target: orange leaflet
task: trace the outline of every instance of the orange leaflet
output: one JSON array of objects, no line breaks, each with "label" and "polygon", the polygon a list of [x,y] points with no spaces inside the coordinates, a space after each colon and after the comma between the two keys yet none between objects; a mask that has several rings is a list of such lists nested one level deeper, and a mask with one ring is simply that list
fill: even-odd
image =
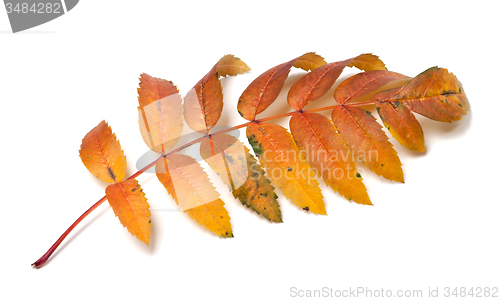
[{"label": "orange leaflet", "polygon": [[351,67],[355,67],[361,70],[367,71],[376,70],[387,70],[384,63],[379,59],[379,57],[370,53],[366,53],[368,54],[362,54],[356,57],[350,62],[348,66]]},{"label": "orange leaflet", "polygon": [[182,133],[183,127],[183,113],[182,100],[175,85],[171,82],[163,79],[153,77],[143,73],[140,78],[141,81],[138,88],[139,100],[139,119],[140,131],[144,141],[151,150],[161,154],[175,145]]},{"label": "orange leaflet", "polygon": [[282,222],[282,216],[274,189],[264,171],[250,152],[241,142],[231,135],[225,134],[221,134],[204,139],[201,143],[200,150],[201,156],[209,165],[222,179],[225,184],[231,189],[233,196],[241,201],[242,203],[267,219],[276,222]]},{"label": "orange leaflet", "polygon": [[378,90],[382,88],[386,91],[388,89],[387,84],[393,82],[397,86],[401,86],[407,83],[411,79],[404,75],[394,72],[382,70],[375,70],[360,73],[348,78],[335,89],[334,96],[336,101],[340,104],[344,104],[349,101],[356,99],[369,93],[375,94]]},{"label": "orange leaflet", "polygon": [[266,109],[275,101],[279,94],[289,73],[292,66],[303,69],[307,71],[325,64],[324,59],[320,56],[313,53],[307,53],[299,57],[270,69],[259,76],[247,87],[240,97],[238,103],[238,111],[242,117],[250,121],[255,120],[256,115],[260,113]]},{"label": "orange leaflet", "polygon": [[245,73],[251,70],[246,63],[239,58],[232,55],[227,55],[222,57],[216,65],[217,69],[218,75],[223,77],[230,76],[234,76]]},{"label": "orange leaflet", "polygon": [[462,115],[466,115],[470,108],[470,106],[461,84],[456,77],[446,69],[436,67],[432,67],[421,73],[401,89],[390,101],[396,101],[403,102],[410,110],[414,112],[435,120],[445,122],[450,122],[460,120]]},{"label": "orange leaflet", "polygon": [[323,57],[320,56],[313,52],[309,52],[301,56],[296,59],[294,64],[293,65],[294,67],[307,71],[313,70],[317,68],[326,64],[326,62]]},{"label": "orange leaflet", "polygon": [[222,88],[220,80],[220,76],[235,75],[249,71],[250,69],[245,63],[238,58],[231,55],[226,55],[218,61],[218,63],[185,95],[184,102],[185,120],[189,127],[194,130],[203,134],[208,133],[212,127],[216,125],[221,115],[223,104],[223,99]]},{"label": "orange leaflet", "polygon": [[320,67],[312,71],[301,78],[290,88],[287,98],[289,105],[294,109],[298,111],[310,102],[315,100],[327,93],[345,68],[352,59],[349,59],[344,61],[327,64]]},{"label": "orange leaflet", "polygon": [[357,170],[355,162],[352,159],[353,154],[337,132],[335,127],[328,118],[316,113],[298,113],[293,115],[290,121],[290,130],[300,150],[305,156],[308,162],[324,180],[326,184],[346,198],[360,204],[372,205],[361,177]]},{"label": "orange leaflet", "polygon": [[80,157],[83,163],[90,172],[99,179],[108,183],[114,183],[122,181],[126,174],[126,160],[119,142],[109,126],[105,121],[102,121],[83,138],[80,150]]},{"label": "orange leaflet", "polygon": [[284,128],[278,125],[270,123],[261,124],[251,123],[247,128],[247,137],[255,153],[259,158],[260,163],[265,169],[273,184],[282,190],[285,196],[302,209],[318,214],[326,215],[325,205],[323,201],[323,197],[314,173],[306,162],[303,156],[299,151],[290,133]]},{"label": "orange leaflet", "polygon": [[287,98],[289,105],[294,109],[299,111],[310,102],[311,102],[319,98],[328,92],[340,75],[346,66],[355,66],[362,70],[376,70],[380,69],[385,70],[385,65],[378,57],[371,54],[362,54],[362,55],[343,61],[331,63],[320,67],[307,74],[297,81],[290,89]]},{"label": "orange leaflet", "polygon": [[210,231],[222,237],[233,237],[230,221],[230,218],[218,193],[213,186],[203,168],[192,158],[188,156],[179,154],[174,154],[165,157],[157,162],[156,167],[156,171],[157,177],[184,212]]},{"label": "orange leaflet", "polygon": [[421,152],[425,150],[424,139],[424,135],[420,124],[412,113],[403,102],[397,101],[389,101],[401,88],[395,88],[376,94],[373,98],[377,107],[377,111],[386,128],[387,128],[395,139],[402,145],[408,148],[408,149]]},{"label": "orange leaflet", "polygon": [[110,185],[106,189],[106,197],[115,214],[119,219],[123,226],[127,228],[129,232],[140,240],[149,245],[150,227],[151,223],[150,216],[149,205],[140,185],[137,180],[133,179],[128,180]]},{"label": "orange leaflet", "polygon": [[378,175],[382,176],[387,179],[399,182],[404,182],[404,178],[400,160],[380,125],[369,111],[357,107],[341,106],[336,106],[332,112],[332,120],[337,128],[339,133],[352,151],[355,157],[362,162]]}]

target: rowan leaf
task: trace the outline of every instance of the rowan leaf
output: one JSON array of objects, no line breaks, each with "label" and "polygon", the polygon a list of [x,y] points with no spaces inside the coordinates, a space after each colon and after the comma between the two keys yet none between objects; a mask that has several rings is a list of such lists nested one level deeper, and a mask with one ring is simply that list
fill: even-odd
[{"label": "rowan leaf", "polygon": [[222,88],[220,80],[220,76],[235,75],[251,70],[242,60],[231,55],[227,55],[220,59],[214,66],[186,95],[184,99],[184,109],[186,122],[190,128],[203,134],[207,134],[213,126],[215,126],[220,118],[223,106],[223,99]]},{"label": "rowan leaf", "polygon": [[349,63],[348,67],[355,67],[359,69],[364,71],[379,70],[387,70],[384,63],[379,59],[379,57],[370,53],[365,53],[367,54],[362,54],[354,58],[351,63]]},{"label": "rowan leaf", "polygon": [[290,89],[287,98],[289,105],[294,109],[298,111],[310,102],[315,100],[327,93],[345,68],[353,59],[348,59],[348,60],[332,63],[321,66],[305,75],[296,82]]},{"label": "rowan leaf", "polygon": [[446,69],[436,67],[432,67],[421,73],[401,89],[390,101],[397,101],[402,102],[412,111],[419,114],[434,120],[445,122],[450,122],[460,120],[462,115],[466,115],[470,108],[468,100],[464,92],[462,85],[455,76]]},{"label": "rowan leaf", "polygon": [[299,151],[290,133],[284,128],[278,125],[270,123],[251,123],[247,128],[247,137],[262,166],[266,169],[267,174],[275,186],[282,189],[284,195],[296,205],[305,210],[318,214],[326,215],[325,205],[323,201],[323,197],[314,173],[306,162],[304,157]]},{"label": "rowan leaf", "polygon": [[223,181],[231,190],[234,197],[240,200],[242,204],[250,208],[267,219],[274,222],[282,222],[282,216],[274,189],[264,171],[250,152],[239,140],[232,136],[227,134],[223,134],[204,139],[201,143],[200,152],[202,157],[216,173],[220,176]]},{"label": "rowan leaf", "polygon": [[[199,154],[221,178],[240,202],[272,222],[283,222],[274,187],[281,189],[284,195],[301,209],[326,216],[326,209],[316,176],[321,176],[327,185],[348,200],[365,205],[372,205],[355,161],[362,162],[378,175],[393,181],[404,182],[404,175],[398,155],[374,116],[362,107],[374,104],[383,123],[396,140],[411,150],[421,151],[425,149],[423,131],[413,113],[417,113],[435,120],[446,122],[458,120],[470,110],[469,102],[458,79],[444,68],[432,67],[412,79],[396,72],[387,71],[384,63],[375,55],[365,54],[343,61],[327,64],[321,56],[310,52],[268,70],[256,78],[240,96],[237,107],[241,117],[251,121],[216,132],[211,132],[221,116],[223,99],[220,77],[240,74],[250,70],[246,64],[232,55],[223,56],[213,67],[185,96],[183,105],[177,89],[172,82],[142,74],[139,90],[139,121],[141,134],[147,145],[161,156],[124,181],[126,170],[126,161],[119,142],[104,120],[83,138],[80,153],[83,163],[97,178],[112,184],[106,188],[106,196],[102,198],[75,221],[41,258],[34,263],[34,267],[41,267],[78,223],[107,199],[116,215],[129,232],[148,245],[150,234],[150,214],[148,202],[136,178],[155,164],[157,177],[182,210],[202,226],[221,237],[233,237],[229,215],[219,195],[202,166],[194,158],[177,153],[201,141]],[[270,106],[280,94],[292,66],[309,72],[295,83],[288,92],[287,101],[295,111],[271,116],[257,120],[256,116]],[[337,104],[303,111],[305,106],[328,92],[346,66],[359,68],[364,71],[349,78],[339,85],[333,94]],[[183,129],[183,117],[191,128],[204,135],[167,152],[178,141]],[[228,134],[245,127],[248,140],[259,162],[238,139]],[[267,121],[290,116],[290,130]],[[314,112],[332,110],[330,119]]]},{"label": "rowan leaf", "polygon": [[380,125],[369,111],[356,107],[351,107],[347,106],[338,106],[333,109],[332,114],[332,120],[337,128],[339,133],[352,151],[354,152],[354,156],[378,175],[382,176],[387,179],[399,182],[404,182],[404,178],[400,160]]},{"label": "rowan leaf", "polygon": [[411,78],[395,72],[383,70],[374,70],[372,71],[362,72],[350,77],[344,81],[335,89],[334,96],[335,100],[340,104],[344,104],[348,102],[359,98],[369,93],[373,95],[382,89],[386,91],[389,87],[386,85],[392,82],[392,87],[400,87],[407,83]]},{"label": "rowan leaf", "polygon": [[304,155],[311,166],[324,179],[325,183],[338,192],[348,200],[361,204],[368,205],[372,205],[361,177],[356,168],[356,164],[352,159],[352,153],[347,146],[341,137],[337,132],[335,127],[328,118],[316,113],[298,113],[293,115],[290,121],[290,129],[299,149]]},{"label": "rowan leaf", "polygon": [[424,135],[420,124],[412,113],[403,102],[397,101],[389,101],[401,88],[394,88],[389,90],[376,94],[373,99],[376,105],[377,111],[384,125],[398,142],[409,149],[412,150],[421,152],[425,150]]},{"label": "rowan leaf", "polygon": [[139,98],[139,121],[140,131],[144,141],[151,150],[161,154],[175,145],[181,136],[183,129],[183,113],[182,100],[176,87],[172,82],[142,73],[140,78],[140,82],[138,90]]},{"label": "rowan leaf", "polygon": [[109,185],[106,189],[106,197],[115,214],[119,219],[123,226],[127,228],[130,233],[148,245],[149,241],[151,221],[150,216],[149,205],[140,185],[136,179],[130,179],[125,181]]},{"label": "rowan leaf", "polygon": [[79,153],[83,163],[90,172],[99,179],[108,183],[114,183],[122,181],[125,177],[126,173],[126,159],[124,155],[119,142],[109,126],[104,120],[83,137],[83,139]]},{"label": "rowan leaf", "polygon": [[224,203],[219,197],[219,193],[217,192],[203,169],[196,160],[186,155],[177,154],[173,154],[165,157],[157,162],[156,167],[156,171],[157,177],[182,210],[198,223],[221,237],[233,237],[230,221],[228,213],[224,207]]},{"label": "rowan leaf", "polygon": [[315,53],[307,53],[292,60],[274,67],[265,72],[255,79],[243,92],[239,99],[237,108],[240,115],[244,118],[251,121],[255,119],[256,115],[262,112],[270,106],[275,101],[279,94],[289,73],[292,66],[295,66],[304,70],[307,71],[317,67],[324,63],[324,59]]}]

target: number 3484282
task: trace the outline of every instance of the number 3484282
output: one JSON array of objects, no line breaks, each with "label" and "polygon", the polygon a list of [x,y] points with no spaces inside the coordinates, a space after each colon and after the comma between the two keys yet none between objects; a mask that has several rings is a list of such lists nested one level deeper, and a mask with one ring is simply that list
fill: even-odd
[{"label": "number 3484282", "polygon": [[486,298],[490,297],[497,298],[499,297],[498,292],[499,292],[498,287],[472,287],[468,288],[466,287],[445,287],[444,297],[468,297],[472,298],[481,297],[486,297]]},{"label": "number 3484282", "polygon": [[5,4],[8,14],[14,13],[25,14],[31,13],[42,14],[57,14],[62,13],[62,8],[60,3],[31,3],[33,4],[25,3],[7,3]]}]

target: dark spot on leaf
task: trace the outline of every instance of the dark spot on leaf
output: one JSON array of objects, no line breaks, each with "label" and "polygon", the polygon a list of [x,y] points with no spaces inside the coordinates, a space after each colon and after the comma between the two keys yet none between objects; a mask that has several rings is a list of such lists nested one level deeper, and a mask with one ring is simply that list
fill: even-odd
[{"label": "dark spot on leaf", "polygon": [[293,168],[292,167],[288,167],[287,170],[289,172],[293,170]]},{"label": "dark spot on leaf", "polygon": [[382,163],[381,166],[382,167],[385,165]]},{"label": "dark spot on leaf", "polygon": [[230,164],[234,165],[235,163],[235,161],[233,157],[231,156],[226,155],[225,157]]},{"label": "dark spot on leaf", "polygon": [[441,94],[444,95],[451,94],[455,94],[455,91],[451,90],[445,90],[441,91]]},{"label": "dark spot on leaf", "polygon": [[259,144],[258,141],[255,140],[255,135],[250,135],[252,136],[248,137],[248,140],[252,147],[257,157],[260,158],[260,157],[263,152],[262,148],[262,144]]},{"label": "dark spot on leaf", "polygon": [[109,176],[116,182],[116,176],[110,167],[107,168]]},{"label": "dark spot on leaf", "polygon": [[357,171],[356,174],[356,178],[361,178],[361,176]]},{"label": "dark spot on leaf", "polygon": [[308,211],[310,210],[309,207],[307,207],[307,206],[303,208],[303,210]]}]

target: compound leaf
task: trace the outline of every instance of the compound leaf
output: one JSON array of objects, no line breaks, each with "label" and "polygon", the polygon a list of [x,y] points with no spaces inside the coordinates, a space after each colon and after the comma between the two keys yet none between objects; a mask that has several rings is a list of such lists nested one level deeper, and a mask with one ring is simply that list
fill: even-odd
[{"label": "compound leaf", "polygon": [[[362,107],[374,104],[383,123],[396,140],[411,150],[425,151],[423,131],[414,113],[442,122],[450,122],[461,119],[471,108],[459,79],[445,69],[436,67],[428,69],[412,79],[399,73],[388,71],[384,63],[374,54],[365,54],[343,61],[327,64],[321,56],[310,52],[270,69],[259,76],[245,89],[239,99],[237,107],[241,116],[250,121],[218,132],[210,132],[220,118],[223,105],[222,87],[220,77],[233,76],[249,71],[249,67],[237,57],[230,55],[223,56],[204,77],[186,94],[183,104],[177,88],[172,82],[141,73],[139,88],[139,122],[141,134],[148,147],[162,155],[126,180],[126,160],[119,142],[107,123],[103,121],[84,136],[79,152],[83,163],[94,176],[111,184],[106,189],[106,194],[79,218],[33,266],[39,268],[46,262],[66,236],[80,221],[107,199],[115,214],[130,233],[149,245],[151,217],[148,202],[136,178],[155,164],[157,177],[181,209],[200,225],[221,237],[233,237],[229,214],[203,167],[192,157],[176,153],[200,142],[200,155],[229,188],[234,196],[245,205],[272,222],[282,223],[282,215],[274,187],[281,189],[284,195],[301,209],[326,216],[325,204],[316,176],[321,176],[327,185],[348,200],[365,205],[372,205],[355,161],[362,162],[378,175],[393,181],[404,182],[404,176],[399,157],[375,117]],[[288,92],[287,101],[295,111],[256,120],[256,116],[270,106],[280,94],[292,66],[309,72],[295,83]],[[337,104],[303,111],[306,105],[327,93],[348,65],[364,71],[349,78],[339,85],[333,95]],[[194,131],[204,135],[168,152],[178,141],[183,131],[183,118]],[[259,162],[242,142],[228,133],[246,127],[246,136]],[[290,116],[290,130],[267,121]],[[331,110],[331,120],[315,112]]]}]

